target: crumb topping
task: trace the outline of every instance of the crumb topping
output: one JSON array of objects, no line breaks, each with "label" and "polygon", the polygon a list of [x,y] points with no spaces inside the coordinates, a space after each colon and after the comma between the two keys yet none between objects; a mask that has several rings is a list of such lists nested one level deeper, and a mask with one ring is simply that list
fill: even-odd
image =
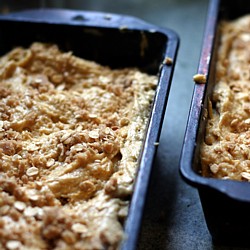
[{"label": "crumb topping", "polygon": [[173,64],[173,59],[169,57],[168,57],[164,58],[164,59],[163,63],[170,66],[171,65]]},{"label": "crumb topping", "polygon": [[194,82],[201,84],[205,84],[207,80],[205,75],[203,74],[195,74],[193,77]]},{"label": "crumb topping", "polygon": [[70,52],[61,52],[56,45],[34,43],[28,48],[17,48],[0,58],[0,249],[78,249],[117,249],[124,236],[123,222],[126,215],[136,173],[138,157],[141,149],[148,120],[150,107],[153,99],[157,82],[156,76],[150,76],[135,69],[112,70],[99,64],[76,57]]}]

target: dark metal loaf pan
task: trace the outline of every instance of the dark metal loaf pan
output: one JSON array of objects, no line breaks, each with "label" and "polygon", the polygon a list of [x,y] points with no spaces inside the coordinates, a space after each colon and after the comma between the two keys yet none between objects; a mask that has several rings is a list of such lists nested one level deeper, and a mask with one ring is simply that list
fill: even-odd
[{"label": "dark metal loaf pan", "polygon": [[222,180],[202,177],[199,173],[201,168],[200,159],[200,144],[204,139],[204,129],[206,125],[207,118],[206,113],[208,104],[207,102],[213,90],[214,76],[216,57],[217,43],[219,35],[217,31],[218,23],[222,20],[231,20],[250,12],[250,1],[237,0],[237,2],[230,0],[211,0],[209,4],[206,27],[205,26],[204,41],[197,73],[207,75],[207,82],[203,84],[196,83],[194,89],[193,95],[183,146],[180,163],[180,170],[181,174],[186,181],[198,189],[200,198],[208,228],[215,244],[234,245],[243,246],[245,245],[250,246],[250,232],[249,228],[250,220],[250,183],[228,180]]},{"label": "dark metal loaf pan", "polygon": [[[32,42],[36,41],[56,43],[60,49],[67,51],[72,51],[76,56],[95,61],[113,68],[130,67],[138,67],[143,71],[152,74],[157,74],[159,79],[155,97],[152,107],[150,119],[145,137],[144,145],[139,162],[139,168],[133,193],[130,204],[129,214],[125,223],[125,232],[127,236],[126,240],[122,243],[122,249],[127,249],[131,250],[136,249],[137,240],[139,235],[144,206],[146,198],[150,175],[156,150],[156,146],[159,138],[171,83],[177,53],[179,40],[175,32],[169,29],[149,24],[139,19],[133,17],[114,14],[96,12],[55,9],[43,9],[39,10],[28,10],[1,16],[0,17],[0,56],[16,46],[29,46]],[[169,64],[163,63],[166,57],[172,58],[172,63]]]}]

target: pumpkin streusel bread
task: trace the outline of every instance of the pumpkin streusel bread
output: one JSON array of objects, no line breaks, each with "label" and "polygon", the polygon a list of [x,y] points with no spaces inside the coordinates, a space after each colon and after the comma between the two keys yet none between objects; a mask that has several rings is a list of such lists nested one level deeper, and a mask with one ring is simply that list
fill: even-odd
[{"label": "pumpkin streusel bread", "polygon": [[232,21],[223,21],[220,25],[220,32],[221,36],[219,46],[217,53],[216,76],[216,81],[209,107],[209,117],[206,129],[206,136],[201,148],[201,152],[202,174],[205,176],[223,179],[229,179],[241,181],[250,181],[250,97],[249,93],[250,89],[250,16],[248,15]]}]

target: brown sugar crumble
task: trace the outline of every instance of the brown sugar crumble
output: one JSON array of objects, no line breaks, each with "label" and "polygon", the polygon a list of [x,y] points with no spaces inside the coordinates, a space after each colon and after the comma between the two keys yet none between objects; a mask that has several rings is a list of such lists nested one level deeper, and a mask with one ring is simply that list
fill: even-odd
[{"label": "brown sugar crumble", "polygon": [[236,20],[221,22],[220,27],[221,36],[220,43],[217,53],[216,75],[216,79],[211,101],[210,108],[212,113],[207,123],[205,139],[201,149],[202,176],[224,179],[230,179],[240,181],[250,181],[250,156],[249,152],[250,144],[250,98],[249,94],[250,88],[250,73],[249,69],[250,49],[250,16],[246,15]]},{"label": "brown sugar crumble", "polygon": [[163,63],[167,65],[172,65],[173,63],[173,59],[169,57],[167,57],[165,58]]},{"label": "brown sugar crumble", "polygon": [[205,84],[207,80],[206,77],[206,75],[202,74],[197,74],[193,76],[193,79],[195,83],[201,84]]},{"label": "brown sugar crumble", "polygon": [[138,165],[138,160],[148,121],[150,108],[155,92],[158,77],[145,74],[136,69],[112,69],[77,57],[68,52],[61,52],[56,45],[38,43],[34,43],[28,48],[16,48],[0,58],[0,197],[0,249],[56,249],[60,250],[79,249],[118,249],[124,235],[122,222],[127,215],[129,201]]}]

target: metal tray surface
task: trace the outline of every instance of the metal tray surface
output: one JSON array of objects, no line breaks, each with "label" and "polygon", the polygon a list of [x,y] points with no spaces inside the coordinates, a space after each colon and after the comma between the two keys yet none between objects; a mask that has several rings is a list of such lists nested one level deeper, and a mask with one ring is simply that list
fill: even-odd
[{"label": "metal tray surface", "polygon": [[215,244],[233,245],[242,246],[250,246],[249,238],[250,236],[249,226],[250,218],[250,183],[228,180],[222,180],[211,178],[202,177],[199,173],[201,166],[199,152],[200,148],[199,146],[204,137],[204,133],[207,119],[206,114],[208,104],[207,102],[213,90],[213,85],[215,77],[215,69],[217,42],[219,35],[217,28],[219,20],[231,20],[250,12],[250,2],[241,0],[236,2],[231,0],[210,0],[208,11],[203,44],[197,73],[206,75],[208,81],[204,84],[195,83],[187,125],[183,143],[182,151],[180,161],[180,172],[185,181],[198,189],[201,202],[207,226],[211,234],[213,240]]},{"label": "metal tray surface", "polygon": [[[109,13],[86,11],[80,11],[60,9],[32,9],[0,16],[0,56],[16,46],[28,46],[35,41],[56,43],[61,50],[71,50],[76,55],[114,68],[129,67],[138,67],[143,71],[152,74],[157,74],[159,79],[148,125],[143,147],[139,161],[139,170],[137,174],[133,193],[130,204],[129,213],[125,223],[125,232],[127,236],[122,243],[121,249],[125,249],[134,250],[140,233],[140,229],[150,176],[151,171],[159,139],[174,69],[179,43],[178,35],[170,29],[156,26],[143,21],[135,17]],[[163,63],[166,57],[172,58],[172,64],[167,64]]]}]

